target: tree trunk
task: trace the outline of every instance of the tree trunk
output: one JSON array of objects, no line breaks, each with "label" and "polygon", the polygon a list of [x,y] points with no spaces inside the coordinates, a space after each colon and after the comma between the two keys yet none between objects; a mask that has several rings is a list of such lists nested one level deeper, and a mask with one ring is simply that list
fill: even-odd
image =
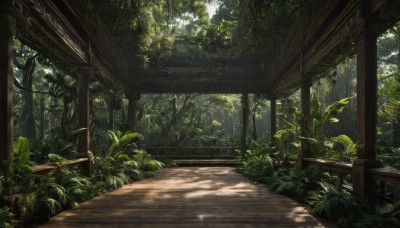
[{"label": "tree trunk", "polygon": [[242,94],[241,100],[242,106],[242,123],[241,142],[241,152],[243,157],[245,153],[246,152],[247,146],[246,138],[248,125],[249,107],[249,99],[248,94]]},{"label": "tree trunk", "polygon": [[[0,160],[4,163],[5,160],[9,165],[13,160],[13,34],[12,30],[13,26],[13,21],[14,9],[12,0],[8,0],[4,1],[0,1],[0,29],[1,33],[0,38]],[[3,170],[4,175],[8,174],[5,166]]]},{"label": "tree trunk", "polygon": [[257,140],[257,130],[256,119],[256,115],[253,111],[252,116],[252,123],[253,127],[252,132],[252,136],[253,140]]},{"label": "tree trunk", "polygon": [[60,121],[60,129],[59,136],[61,139],[68,140],[69,134],[68,126],[69,126],[68,116],[69,108],[68,103],[68,99],[65,95],[63,98],[63,110]]},{"label": "tree trunk", "polygon": [[[22,123],[22,135],[28,138],[36,138],[36,127],[34,113],[33,108],[34,110],[33,99],[33,95],[31,92],[24,90],[21,91],[22,95],[22,100],[24,101],[24,105],[22,111],[22,117],[24,120]],[[35,60],[35,56],[29,58],[28,59],[24,66],[23,73],[23,83],[24,87],[31,91],[32,89],[33,78],[32,76],[36,66]]]},{"label": "tree trunk", "polygon": [[46,130],[45,113],[45,97],[46,96],[42,95],[40,97],[40,108],[39,112],[40,118],[40,129],[39,136],[41,140],[44,138],[45,128]]},{"label": "tree trunk", "polygon": [[137,108],[137,103],[140,98],[140,94],[135,94],[128,97],[129,102],[128,107],[128,129],[131,131],[137,131],[137,112],[138,106]]}]

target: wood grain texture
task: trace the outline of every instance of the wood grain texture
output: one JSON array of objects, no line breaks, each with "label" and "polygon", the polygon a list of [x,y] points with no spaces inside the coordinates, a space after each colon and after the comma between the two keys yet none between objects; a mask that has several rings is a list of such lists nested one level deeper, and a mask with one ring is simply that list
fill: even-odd
[{"label": "wood grain texture", "polygon": [[47,223],[39,227],[326,227],[306,212],[301,205],[286,197],[272,193],[265,185],[261,184],[256,185],[236,172],[232,167],[183,167],[160,170],[157,177],[126,185],[122,188],[81,204],[75,208],[65,211],[54,217]]}]

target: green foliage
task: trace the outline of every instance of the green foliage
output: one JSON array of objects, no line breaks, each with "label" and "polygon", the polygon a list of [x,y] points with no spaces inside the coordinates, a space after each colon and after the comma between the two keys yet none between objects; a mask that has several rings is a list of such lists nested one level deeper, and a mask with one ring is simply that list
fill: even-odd
[{"label": "green foliage", "polygon": [[325,124],[329,122],[332,123],[337,122],[340,120],[336,118],[338,114],[342,112],[347,105],[349,104],[349,99],[351,98],[344,98],[329,105],[322,113],[318,114],[314,114],[313,127],[313,133],[318,136],[322,135],[322,129]]},{"label": "green foliage", "polygon": [[136,147],[134,143],[139,141],[142,137],[140,134],[136,133],[127,133],[122,137],[119,139],[117,135],[113,132],[112,131],[108,131],[113,141],[113,143],[109,149],[108,152],[107,156],[112,157],[115,159],[119,159],[122,157],[120,156],[128,155],[131,153],[132,149]]},{"label": "green foliage", "polygon": [[16,185],[20,184],[24,184],[31,181],[31,167],[34,163],[30,161],[30,156],[31,154],[28,139],[23,137],[18,137],[14,142],[13,146],[14,160],[12,164],[8,161],[1,161],[1,170],[0,175],[4,177],[4,184],[8,186]]},{"label": "green foliage", "polygon": [[39,180],[37,184],[37,189],[38,189],[37,193],[39,204],[39,208],[46,209],[53,215],[61,211],[63,205],[67,204],[66,203],[66,199],[65,188],[58,184],[56,178],[52,176],[44,176],[39,179]]},{"label": "green foliage", "polygon": [[308,202],[312,209],[312,213],[325,218],[332,221],[338,221],[342,223],[342,225],[349,225],[346,224],[351,216],[355,213],[356,207],[355,199],[346,191],[341,191],[332,185],[325,182],[321,182],[320,185],[322,189],[311,193],[311,196]]},{"label": "green foliage", "polygon": [[68,207],[72,207],[76,206],[78,202],[82,202],[89,199],[93,197],[92,189],[91,185],[92,185],[89,178],[83,176],[76,171],[72,170],[65,170],[60,174],[59,183],[65,190],[65,195],[66,199],[65,204]]},{"label": "green foliage", "polygon": [[367,227],[371,226],[372,223],[374,227],[386,227],[390,228],[399,227],[400,225],[400,202],[398,202],[394,204],[387,204],[377,209],[376,208],[376,213],[374,214],[363,213],[362,217],[356,222],[355,222],[353,226],[356,227]]},{"label": "green foliage", "polygon": [[241,166],[238,170],[243,174],[256,181],[265,182],[267,178],[279,165],[276,161],[271,158],[268,152],[269,152],[267,148],[262,148],[255,148],[257,149],[247,151],[243,160]]},{"label": "green foliage", "polygon": [[329,123],[335,123],[339,121],[337,117],[339,113],[343,112],[344,108],[349,104],[349,98],[345,98],[335,102],[328,106],[321,112],[318,100],[314,94],[311,102],[312,104],[313,130],[308,137],[302,137],[302,140],[308,141],[311,145],[314,156],[321,158],[326,158],[332,160],[346,161],[348,162],[352,161],[355,157],[355,151],[356,147],[352,140],[348,136],[344,135],[340,135],[336,137],[329,138],[325,136],[323,130],[325,126]]},{"label": "green foliage", "polygon": [[17,223],[16,219],[15,221],[14,218],[14,214],[10,212],[10,211],[9,207],[4,207],[0,208],[0,227],[6,228],[10,228],[14,227]]},{"label": "green foliage", "polygon": [[92,186],[98,194],[118,188],[132,180],[139,179],[143,177],[149,177],[154,176],[153,171],[163,167],[162,163],[152,158],[146,151],[137,149],[136,143],[142,138],[141,134],[128,132],[121,137],[121,133],[115,133],[109,130],[109,134],[112,139],[113,143],[110,147],[106,156],[104,157],[96,157],[95,164],[95,174],[93,178],[96,183]]},{"label": "green foliage", "polygon": [[278,193],[287,195],[292,196],[300,200],[304,200],[307,195],[307,192],[316,188],[317,186],[317,182],[324,178],[323,173],[319,170],[315,168],[309,168],[305,170],[300,172],[293,169],[290,170],[286,169],[280,169],[271,174],[268,178],[267,182],[271,187],[275,191]]},{"label": "green foliage", "polygon": [[48,157],[50,161],[50,162],[54,163],[58,165],[62,165],[62,164],[67,162],[69,160],[57,154],[54,154],[50,153],[49,155],[48,153]]},{"label": "green foliage", "polygon": [[284,130],[278,130],[274,136],[276,140],[276,148],[277,152],[278,160],[282,161],[287,162],[290,157],[295,155],[298,154],[300,146],[298,138],[298,133],[295,125],[292,125],[292,127]]},{"label": "green foliage", "polygon": [[347,162],[352,162],[356,157],[356,143],[351,140],[347,135],[340,135],[336,137],[332,137],[331,140],[338,146],[334,146],[337,152],[330,155],[331,159],[336,160]]},{"label": "green foliage", "polygon": [[139,150],[134,156],[134,160],[138,163],[138,168],[139,166],[141,170],[146,171],[154,171],[162,168],[164,164],[152,158],[150,154],[143,150]]},{"label": "green foliage", "polygon": [[233,29],[236,25],[236,21],[228,21],[222,20],[219,24],[215,25],[210,25],[205,28],[202,32],[198,33],[197,38],[197,39],[202,41],[202,43],[205,47],[206,48],[210,49],[215,50],[215,48],[227,48],[231,43],[232,38],[233,34],[232,33]]}]

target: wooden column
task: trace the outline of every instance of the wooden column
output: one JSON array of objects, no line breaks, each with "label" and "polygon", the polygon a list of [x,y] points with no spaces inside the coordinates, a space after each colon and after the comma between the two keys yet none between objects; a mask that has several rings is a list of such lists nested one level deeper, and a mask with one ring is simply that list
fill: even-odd
[{"label": "wooden column", "polygon": [[[311,117],[310,96],[310,92],[311,82],[307,80],[303,82],[301,89],[301,106],[302,110],[301,125],[301,134],[302,138],[307,138],[311,136],[312,134],[312,122]],[[301,142],[301,150],[298,159],[298,168],[299,170],[303,170],[305,168],[305,164],[303,160],[303,157],[311,157],[311,146],[308,140],[306,139],[302,139]]]},{"label": "wooden column", "polygon": [[381,163],[376,158],[376,153],[375,149],[376,137],[377,111],[377,37],[373,32],[369,30],[366,23],[365,23],[357,44],[357,158],[353,164],[353,188],[355,196],[361,201],[366,202],[371,202],[371,198],[374,191],[374,184],[369,175],[369,169],[375,167],[380,167]]},{"label": "wooden column", "polygon": [[137,132],[137,103],[140,99],[141,98],[141,94],[135,93],[136,94],[128,95],[129,104],[128,105],[128,127],[129,131]]},{"label": "wooden column", "polygon": [[277,125],[276,116],[276,101],[275,99],[271,99],[270,102],[270,124],[271,128],[270,133],[271,131],[270,141],[271,147],[277,146],[276,145],[276,140],[274,136],[277,130],[277,128],[276,123]]},{"label": "wooden column", "polygon": [[[0,3],[0,71],[0,160],[2,169],[8,169],[8,167],[13,161],[13,95],[13,31],[12,31],[14,20],[13,22],[12,0],[2,0]],[[8,171],[4,170],[2,171],[6,172]]]},{"label": "wooden column", "polygon": [[78,84],[79,84],[78,93],[78,124],[80,129],[84,129],[80,134],[78,140],[78,147],[79,157],[86,157],[89,159],[87,169],[89,175],[93,175],[93,154],[90,150],[90,130],[89,107],[89,79],[92,74],[88,72],[84,72],[79,75],[79,79]]}]

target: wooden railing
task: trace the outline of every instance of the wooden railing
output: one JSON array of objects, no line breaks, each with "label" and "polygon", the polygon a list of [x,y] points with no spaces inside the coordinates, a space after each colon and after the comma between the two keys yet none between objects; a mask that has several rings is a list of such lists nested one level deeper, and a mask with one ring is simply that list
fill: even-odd
[{"label": "wooden railing", "polygon": [[[326,170],[340,174],[352,174],[352,163],[339,162],[329,161],[321,159],[313,158],[303,158],[303,160],[307,162],[307,163]],[[379,181],[387,182],[396,184],[400,184],[400,171],[398,170],[386,168],[371,168],[370,171],[371,178],[374,180]]]},{"label": "wooden railing", "polygon": [[373,168],[370,170],[371,178],[374,180],[391,183],[398,184],[400,184],[400,171],[386,168]]},{"label": "wooden railing", "polygon": [[32,173],[35,175],[42,175],[47,174],[56,169],[62,170],[77,166],[82,166],[86,163],[88,162],[88,158],[80,158],[76,159],[68,160],[67,162],[59,164],[45,164],[39,165],[32,167]]},{"label": "wooden railing", "polygon": [[303,160],[307,162],[307,163],[326,170],[338,173],[339,174],[351,174],[352,172],[352,165],[351,163],[339,162],[329,161],[321,159],[313,158],[303,158]]},{"label": "wooden railing", "polygon": [[167,157],[172,159],[187,158],[233,158],[238,155],[237,150],[238,152],[239,148],[227,147],[146,147],[145,150],[153,156],[156,157]]},{"label": "wooden railing", "polygon": [[[236,152],[239,148],[225,147],[146,147],[146,151],[153,155],[155,157],[167,157],[172,159],[187,158],[234,158],[237,154]],[[39,165],[32,167],[32,173],[38,176],[47,174],[56,169],[61,170],[68,169],[72,167],[79,166],[83,166],[88,163],[88,158],[80,158],[76,159],[68,160],[67,162],[59,164],[52,163]]]},{"label": "wooden railing", "polygon": [[[386,183],[400,184],[400,171],[398,170],[386,168],[372,168],[369,170],[370,178],[375,181],[379,181],[380,185],[380,190],[378,195],[375,195],[375,197],[381,200],[382,203],[385,199],[386,191]],[[304,161],[309,164],[328,171],[339,174],[340,180],[340,186],[343,187],[343,175],[352,175],[353,167],[352,163],[339,162],[329,161],[321,159],[313,158],[303,158],[303,162]],[[346,189],[351,191],[353,186],[347,186]],[[398,198],[394,200],[399,200]]]}]

